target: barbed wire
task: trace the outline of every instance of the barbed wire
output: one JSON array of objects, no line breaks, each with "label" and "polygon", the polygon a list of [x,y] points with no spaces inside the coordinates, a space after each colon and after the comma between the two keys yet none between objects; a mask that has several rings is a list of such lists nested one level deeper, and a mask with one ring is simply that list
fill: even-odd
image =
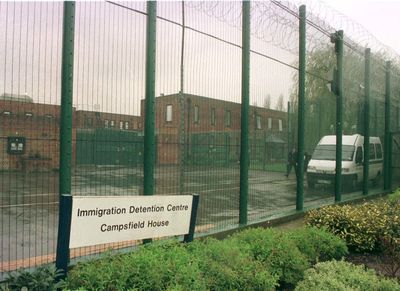
[{"label": "barbed wire", "polygon": [[[307,32],[307,51],[312,52],[324,45],[329,44],[329,36],[337,30],[343,30],[345,34],[344,40],[346,47],[360,54],[364,54],[365,47],[371,48],[372,53],[376,55],[383,60],[390,60],[396,64],[400,64],[400,56],[391,48],[381,42],[364,27],[347,16],[329,6],[321,0],[294,0],[296,1],[284,2],[278,1],[252,2],[252,7],[251,12],[252,22],[251,33],[256,37],[294,54],[298,54],[298,10],[301,4],[305,4],[307,8],[307,23],[312,32]],[[241,2],[217,2],[219,1],[193,2],[189,1],[184,3],[188,7],[201,11],[207,15],[215,18],[231,26],[241,29]]]}]

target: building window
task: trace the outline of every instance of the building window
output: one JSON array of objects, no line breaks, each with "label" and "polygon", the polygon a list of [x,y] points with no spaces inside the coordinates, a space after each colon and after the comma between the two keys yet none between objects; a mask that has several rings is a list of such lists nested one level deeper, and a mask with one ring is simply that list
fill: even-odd
[{"label": "building window", "polygon": [[272,128],[272,118],[268,118],[268,129],[271,130]]},{"label": "building window", "polygon": [[105,128],[108,128],[109,126],[109,120],[105,119],[104,124]]},{"label": "building window", "polygon": [[227,110],[225,112],[225,126],[230,127],[231,125],[231,111]]},{"label": "building window", "polygon": [[113,128],[115,127],[115,122],[116,121],[112,120],[110,122],[110,127]]},{"label": "building window", "polygon": [[279,119],[279,131],[283,131],[283,126],[282,121],[283,120]]},{"label": "building window", "polygon": [[128,130],[129,128],[129,123],[127,120],[125,123],[125,130]]},{"label": "building window", "polygon": [[197,123],[195,124],[199,123],[199,106],[195,105],[194,108],[194,123]]},{"label": "building window", "polygon": [[8,137],[7,140],[8,140],[7,147],[7,153],[10,154],[24,154],[25,152],[25,141],[26,143],[25,137]]},{"label": "building window", "polygon": [[172,122],[173,114],[173,108],[171,104],[170,104],[166,106],[166,110],[165,119],[166,122]]},{"label": "building window", "polygon": [[121,120],[119,123],[119,129],[123,130],[124,128],[124,124]]},{"label": "building window", "polygon": [[214,126],[216,122],[216,112],[215,108],[211,108],[211,125]]},{"label": "building window", "polygon": [[261,117],[260,115],[256,115],[256,129],[262,129],[261,121]]}]

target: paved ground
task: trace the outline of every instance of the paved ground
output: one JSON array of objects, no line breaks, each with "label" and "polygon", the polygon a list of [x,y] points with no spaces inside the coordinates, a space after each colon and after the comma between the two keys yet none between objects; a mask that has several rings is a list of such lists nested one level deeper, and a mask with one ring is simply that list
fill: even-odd
[{"label": "paved ground", "polygon": [[[4,271],[19,266],[27,266],[40,263],[47,260],[52,261],[55,250],[58,220],[58,173],[34,173],[2,172],[0,186],[0,216],[1,220],[0,271]],[[230,168],[209,168],[205,166],[186,168],[180,184],[180,169],[176,167],[157,167],[155,187],[156,194],[196,193],[200,194],[200,203],[197,223],[200,230],[207,231],[231,227],[237,224],[239,203],[239,169],[237,165]],[[256,221],[287,210],[293,210],[295,206],[296,183],[294,174],[288,178],[282,173],[275,172],[249,171],[249,197],[248,201],[249,221]],[[142,170],[138,168],[104,167],[84,167],[73,170],[73,195],[139,195],[142,191]],[[328,203],[333,201],[333,189],[330,185],[311,190],[305,188],[305,200],[306,206],[314,203]]]}]

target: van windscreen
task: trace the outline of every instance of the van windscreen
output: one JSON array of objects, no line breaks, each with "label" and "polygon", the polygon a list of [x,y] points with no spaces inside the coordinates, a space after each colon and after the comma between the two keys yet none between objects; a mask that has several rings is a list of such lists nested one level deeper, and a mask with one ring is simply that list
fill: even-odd
[{"label": "van windscreen", "polygon": [[[317,160],[336,160],[336,145],[317,145],[317,146],[314,151],[312,157],[312,159]],[[353,156],[355,148],[355,146],[351,145],[342,145],[342,161],[349,161],[353,160]]]}]

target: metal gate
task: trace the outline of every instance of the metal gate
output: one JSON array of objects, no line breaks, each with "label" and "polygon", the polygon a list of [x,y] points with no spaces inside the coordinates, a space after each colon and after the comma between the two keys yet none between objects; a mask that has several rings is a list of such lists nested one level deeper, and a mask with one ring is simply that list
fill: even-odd
[{"label": "metal gate", "polygon": [[141,132],[128,131],[108,129],[97,129],[89,130],[82,129],[77,130],[76,151],[76,165],[113,165],[136,166],[140,165],[142,163],[143,151],[143,136]]}]

